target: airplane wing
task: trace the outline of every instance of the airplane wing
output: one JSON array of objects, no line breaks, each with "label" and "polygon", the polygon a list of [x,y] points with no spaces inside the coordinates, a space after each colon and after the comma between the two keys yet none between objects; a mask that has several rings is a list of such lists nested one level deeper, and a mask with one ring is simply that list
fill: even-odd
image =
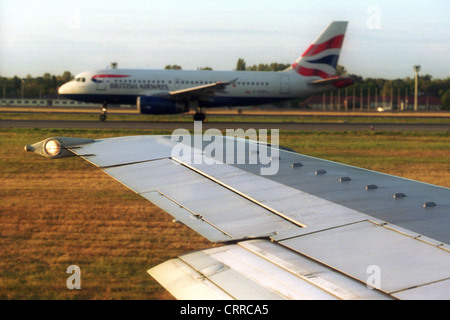
[{"label": "airplane wing", "polygon": [[[169,136],[135,136],[95,140],[85,139],[51,138],[27,147],[26,151],[33,151],[51,158],[76,155],[90,162],[140,195],[163,209],[173,217],[175,222],[183,223],[211,241],[222,244],[212,248],[185,254],[151,268],[148,272],[177,299],[450,299],[450,233],[450,189],[422,183],[303,155],[287,150],[243,139],[217,136],[204,139],[193,136],[181,136],[175,139]],[[262,169],[273,166],[277,169],[274,175],[261,175]]]},{"label": "airplane wing", "polygon": [[208,97],[217,93],[224,93],[227,86],[232,85],[238,80],[235,79],[231,81],[220,81],[216,82],[189,88],[171,91],[168,93],[163,93],[157,96],[168,98],[182,99],[195,100],[202,100],[202,98]]}]

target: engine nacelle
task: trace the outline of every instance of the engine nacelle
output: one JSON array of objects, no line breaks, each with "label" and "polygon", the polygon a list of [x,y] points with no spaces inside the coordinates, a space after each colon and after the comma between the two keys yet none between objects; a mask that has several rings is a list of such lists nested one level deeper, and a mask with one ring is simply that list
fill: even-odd
[{"label": "engine nacelle", "polygon": [[171,99],[164,98],[158,97],[150,97],[142,96],[137,98],[137,108],[141,114],[175,114],[187,112],[189,111],[189,107],[185,103],[176,101]]}]

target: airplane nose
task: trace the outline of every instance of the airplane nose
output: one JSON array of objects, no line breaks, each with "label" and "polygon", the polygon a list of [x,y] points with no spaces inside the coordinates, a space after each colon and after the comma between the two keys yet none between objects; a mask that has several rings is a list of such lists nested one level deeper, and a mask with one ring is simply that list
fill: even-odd
[{"label": "airplane nose", "polygon": [[67,93],[67,91],[68,83],[66,83],[59,87],[58,92],[58,94],[62,95],[66,93]]}]

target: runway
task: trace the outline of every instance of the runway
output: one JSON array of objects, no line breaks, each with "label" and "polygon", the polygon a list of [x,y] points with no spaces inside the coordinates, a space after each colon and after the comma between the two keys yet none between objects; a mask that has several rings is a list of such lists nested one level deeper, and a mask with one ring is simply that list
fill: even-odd
[{"label": "runway", "polygon": [[[418,124],[378,123],[373,125],[366,123],[279,123],[257,122],[205,122],[202,126],[203,131],[212,128],[221,130],[232,129],[242,129],[246,130],[251,128],[256,130],[265,129],[278,129],[281,131],[417,131],[450,132],[450,124]],[[106,122],[94,121],[62,120],[0,120],[0,128],[43,128],[48,129],[52,128],[75,129],[144,129],[174,130],[178,128],[183,128],[189,130],[193,130],[194,126],[193,122],[178,122],[160,121],[156,122],[132,121],[104,121]]]}]

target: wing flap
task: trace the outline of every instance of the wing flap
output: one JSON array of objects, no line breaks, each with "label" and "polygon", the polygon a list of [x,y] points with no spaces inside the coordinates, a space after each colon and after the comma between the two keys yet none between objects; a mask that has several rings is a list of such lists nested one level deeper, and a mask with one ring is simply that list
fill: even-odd
[{"label": "wing flap", "polygon": [[[300,255],[277,244],[266,240],[249,240],[233,245],[229,245],[200,251],[180,256],[177,262],[184,268],[188,265],[192,273],[196,274],[195,281],[191,284],[193,291],[201,283],[215,284],[217,290],[223,291],[235,299],[257,299],[264,300],[273,299],[278,300],[291,299],[296,300],[319,299],[325,300],[346,299],[390,299],[390,297],[376,290],[369,290],[366,285],[361,283]],[[176,298],[182,298],[185,291],[190,289],[184,287],[176,288],[171,284],[177,282],[184,269],[177,270],[166,268],[163,264],[147,271]]]},{"label": "wing flap", "polygon": [[[404,233],[391,229],[384,223],[380,224],[369,221],[356,223],[281,241],[280,244],[322,263],[331,266],[339,271],[363,282],[370,283],[371,279],[379,284],[379,289],[394,296],[398,293],[409,289],[443,281],[450,279],[450,270],[444,266],[450,266],[450,256],[447,249],[424,242]],[[450,298],[448,290],[440,292],[440,298]]]},{"label": "wing flap", "polygon": [[149,275],[158,280],[161,285],[175,297],[182,300],[214,300],[218,299],[223,300],[231,300],[233,298],[195,270],[181,260],[179,259],[172,259],[157,266],[148,271]]},{"label": "wing flap", "polygon": [[396,297],[403,300],[415,300],[419,299],[434,300],[449,300],[450,298],[448,293],[450,285],[450,279],[424,285],[395,293]]}]

